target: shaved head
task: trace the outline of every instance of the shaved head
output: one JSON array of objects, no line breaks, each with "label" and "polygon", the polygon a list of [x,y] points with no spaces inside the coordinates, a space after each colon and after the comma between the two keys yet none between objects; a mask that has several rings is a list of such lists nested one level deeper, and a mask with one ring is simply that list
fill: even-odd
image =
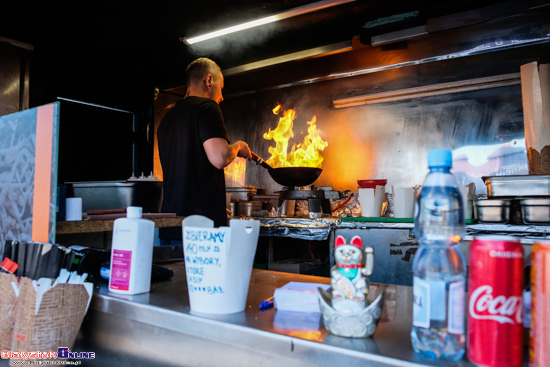
[{"label": "shaved head", "polygon": [[186,81],[187,85],[191,85],[200,82],[205,79],[208,74],[210,74],[216,78],[221,74],[221,70],[219,66],[213,61],[207,58],[198,58],[189,64],[186,70]]}]

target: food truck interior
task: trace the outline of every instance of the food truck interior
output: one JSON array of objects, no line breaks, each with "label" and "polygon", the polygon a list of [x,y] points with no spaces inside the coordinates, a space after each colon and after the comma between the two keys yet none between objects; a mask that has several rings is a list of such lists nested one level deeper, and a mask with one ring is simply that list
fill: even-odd
[{"label": "food truck interior", "polygon": [[[450,148],[455,156],[454,171],[460,185],[475,184],[476,195],[487,194],[483,177],[529,174],[524,117],[521,66],[531,63],[544,64],[550,61],[550,3],[546,1],[418,1],[393,3],[367,0],[351,1],[309,1],[169,2],[143,7],[108,4],[89,7],[86,12],[41,2],[28,8],[14,1],[5,6],[17,26],[0,28],[3,65],[10,66],[5,84],[16,82],[17,87],[0,101],[3,114],[56,101],[61,103],[58,166],[58,183],[117,181],[139,176],[163,179],[154,136],[163,114],[185,93],[184,67],[196,57],[207,56],[217,61],[226,76],[222,108],[230,139],[247,141],[254,152],[267,160],[276,141],[264,137],[279,124],[283,115],[272,112],[279,105],[285,112],[294,111],[292,144],[299,144],[314,126],[316,136],[326,145],[320,154],[322,172],[313,183],[313,188],[327,188],[341,198],[358,189],[358,179],[387,179],[386,193],[394,187],[414,187],[421,184],[426,172],[426,152],[432,148]],[[298,245],[288,246],[289,237],[262,236],[258,261],[263,264],[295,257],[330,265],[330,236],[324,233],[318,237],[298,236]],[[232,185],[259,189],[257,194],[278,196],[285,186],[277,183],[264,167],[248,161]],[[268,15],[278,15],[281,20],[195,44],[188,44],[191,37]],[[410,231],[406,228],[395,242],[406,246],[386,254],[406,263]],[[108,247],[109,235],[97,235],[102,246]],[[275,250],[287,246],[296,249],[296,253]]]}]

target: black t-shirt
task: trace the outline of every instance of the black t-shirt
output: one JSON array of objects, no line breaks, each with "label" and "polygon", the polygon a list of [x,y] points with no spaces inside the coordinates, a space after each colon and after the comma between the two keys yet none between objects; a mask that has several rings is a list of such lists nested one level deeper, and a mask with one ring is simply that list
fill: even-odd
[{"label": "black t-shirt", "polygon": [[[167,213],[175,213],[179,216],[186,216],[197,214],[205,216],[213,220],[216,227],[227,225],[227,217],[225,203],[225,184],[224,171],[213,166],[208,159],[202,144],[207,140],[213,138],[223,138],[229,142],[222,113],[218,104],[211,99],[192,96],[179,101],[163,118],[157,132],[159,155],[163,171],[163,191],[162,212]],[[161,239],[182,239],[181,228],[161,228],[159,232]]]}]

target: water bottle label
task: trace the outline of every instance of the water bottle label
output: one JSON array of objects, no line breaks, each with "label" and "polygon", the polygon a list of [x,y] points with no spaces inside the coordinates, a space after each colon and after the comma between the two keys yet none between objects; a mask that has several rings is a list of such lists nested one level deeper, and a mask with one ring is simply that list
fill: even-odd
[{"label": "water bottle label", "polygon": [[449,307],[448,318],[449,322],[448,327],[448,332],[455,334],[464,334],[464,326],[465,320],[464,318],[465,306],[464,302],[465,298],[465,281],[460,281],[449,284]]},{"label": "water bottle label", "polygon": [[430,326],[430,320],[445,321],[446,317],[446,300],[445,281],[427,281],[417,277],[414,277],[413,282],[413,295],[414,299],[413,306],[413,325],[418,327],[429,328]]}]

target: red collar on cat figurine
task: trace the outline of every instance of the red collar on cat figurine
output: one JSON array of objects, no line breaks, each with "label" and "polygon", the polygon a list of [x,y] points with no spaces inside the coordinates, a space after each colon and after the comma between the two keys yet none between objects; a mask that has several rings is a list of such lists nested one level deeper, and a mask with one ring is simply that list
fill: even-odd
[{"label": "red collar on cat figurine", "polygon": [[362,264],[348,264],[350,265],[344,264],[336,264],[339,268],[354,269],[361,268],[362,266]]},{"label": "red collar on cat figurine", "polygon": [[[356,235],[351,240],[349,244],[350,244],[362,250],[363,248],[362,238],[361,237]],[[336,238],[335,243],[335,248],[342,245],[346,244],[346,240],[345,239],[342,235],[338,235]]]}]

